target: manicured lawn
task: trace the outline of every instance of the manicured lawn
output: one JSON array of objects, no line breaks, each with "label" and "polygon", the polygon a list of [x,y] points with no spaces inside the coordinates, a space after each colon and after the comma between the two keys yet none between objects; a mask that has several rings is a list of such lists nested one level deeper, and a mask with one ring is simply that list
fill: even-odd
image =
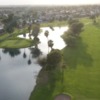
[{"label": "manicured lawn", "polygon": [[1,43],[0,42],[0,47],[3,48],[22,48],[29,47],[33,45],[31,40],[22,39],[16,38],[18,39],[13,40],[15,39],[8,39],[6,40]]},{"label": "manicured lawn", "polygon": [[100,100],[100,82],[99,77],[100,79],[100,54],[99,56],[100,48],[100,29],[98,27],[91,25],[93,24],[90,24],[86,25],[84,29],[85,29],[83,33],[82,31],[81,38],[78,42],[77,48],[71,49],[72,48],[67,48],[63,49],[64,55],[64,59],[66,62],[69,68],[67,69],[64,77],[65,80],[64,80],[66,84],[64,84],[65,88],[64,88],[66,92],[72,94],[75,99],[73,100]]},{"label": "manicured lawn", "polygon": [[27,29],[26,28],[24,29],[20,29],[22,30],[15,29],[15,31],[14,32],[9,34],[7,33],[6,33],[2,35],[0,35],[0,48],[23,48],[32,46],[33,44],[32,40],[23,39],[16,37],[20,34],[24,34],[27,33]]},{"label": "manicured lawn", "polygon": [[[56,71],[55,70],[54,74],[50,74],[52,78],[49,77],[49,82],[45,84],[38,84],[35,89],[32,93],[30,97],[30,100],[54,100],[54,96],[62,92],[70,94],[72,96],[72,100],[100,100],[100,28],[97,26],[100,24],[93,25],[89,19],[80,19],[84,22],[85,26],[84,25],[84,30],[81,35],[79,39],[77,41],[77,47],[72,48],[66,47],[62,50],[63,54],[63,58],[66,64],[66,69],[64,69],[63,81],[61,81],[61,74]],[[89,23],[90,24],[85,24],[87,23]],[[45,79],[44,80],[45,82]]]}]

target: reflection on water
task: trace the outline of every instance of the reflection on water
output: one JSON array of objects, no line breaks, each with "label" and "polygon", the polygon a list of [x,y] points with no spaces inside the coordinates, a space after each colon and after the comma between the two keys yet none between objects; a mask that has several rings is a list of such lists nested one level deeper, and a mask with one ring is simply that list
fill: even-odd
[{"label": "reflection on water", "polygon": [[[0,61],[0,100],[28,100],[29,96],[35,85],[36,77],[41,68],[36,62],[36,58],[35,60],[32,56],[34,54],[32,54],[30,49],[26,48],[27,49],[19,49],[21,50],[15,49],[0,49],[0,55],[2,59]],[[29,61],[30,59],[30,63]],[[29,67],[28,65],[29,63]]]},{"label": "reflection on water", "polygon": [[30,48],[31,53],[33,58],[39,57],[42,53],[39,48]]},{"label": "reflection on water", "polygon": [[[55,30],[50,29],[52,28],[47,27],[45,27],[41,28],[42,31],[39,36],[38,36],[40,40],[40,44],[38,45],[39,49],[44,53],[42,54],[47,54],[48,52],[47,39],[44,35],[45,31],[48,31],[49,33],[48,39],[51,40],[53,40],[54,44],[53,48],[61,49],[65,47],[65,44],[62,38],[61,37],[61,36],[64,32],[68,30],[68,29],[67,25],[66,27],[62,27],[58,28],[60,27],[54,27],[53,29]],[[29,34],[26,34],[26,38],[26,39],[29,39]],[[24,35],[20,35],[17,37],[24,38],[25,38],[25,37],[22,36]],[[33,40],[33,37],[32,38]]]},{"label": "reflection on water", "polygon": [[[52,40],[53,40],[54,44],[54,48],[62,49],[65,45],[60,35],[62,35],[64,31],[65,31],[69,28],[65,27],[60,28],[58,27],[54,27],[54,30],[52,30],[48,27],[44,28],[40,28],[42,29],[41,35],[40,33],[39,38],[41,42],[38,46],[38,48],[33,47],[21,49],[0,49],[0,100],[28,100],[29,97],[31,92],[36,84],[36,77],[41,69],[41,68],[37,63],[36,61],[37,57],[41,55],[42,54],[47,54],[48,50],[47,42],[47,38],[44,36],[44,32],[47,30],[49,31],[49,35],[48,38]],[[27,38],[28,40],[28,34],[26,34],[26,37],[23,37],[23,35],[18,36],[22,38]]]},{"label": "reflection on water", "polygon": [[25,51],[25,47],[24,49],[23,58],[26,58],[27,56],[27,55]]},{"label": "reflection on water", "polygon": [[16,49],[11,49],[7,48],[2,50],[4,54],[5,53],[10,53],[8,54],[12,57],[16,56],[20,54],[20,50]]}]

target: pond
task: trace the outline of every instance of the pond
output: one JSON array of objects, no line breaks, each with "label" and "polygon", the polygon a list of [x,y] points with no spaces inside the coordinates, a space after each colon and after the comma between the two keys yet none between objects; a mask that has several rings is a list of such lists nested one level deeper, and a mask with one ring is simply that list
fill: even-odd
[{"label": "pond", "polygon": [[[34,47],[19,49],[0,49],[0,100],[28,100],[30,95],[36,84],[36,79],[38,74],[41,69],[41,67],[37,62],[37,57],[41,54],[47,54],[48,50],[47,44],[47,40],[45,36],[44,35],[45,30],[48,30],[49,32],[49,39],[52,39],[54,42],[54,46],[53,48],[61,49],[65,47],[65,46],[64,42],[60,36],[60,35],[64,34],[62,33],[68,29],[68,27],[64,27],[58,28],[60,27],[54,27],[54,31],[49,28],[50,27],[44,27],[46,28],[41,28],[42,30],[41,34],[39,36],[41,42],[38,46],[39,48],[37,51]],[[21,35],[17,37],[24,38],[23,35]],[[26,37],[28,40],[28,33]]]}]

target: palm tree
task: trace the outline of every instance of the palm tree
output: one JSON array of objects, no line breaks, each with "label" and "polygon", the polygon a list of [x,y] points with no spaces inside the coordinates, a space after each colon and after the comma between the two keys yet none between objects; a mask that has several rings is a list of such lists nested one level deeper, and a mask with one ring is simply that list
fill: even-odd
[{"label": "palm tree", "polygon": [[54,49],[52,48],[54,44],[52,40],[49,40],[48,43],[48,47],[51,47],[51,50]]},{"label": "palm tree", "polygon": [[47,29],[44,34],[48,39],[49,32]]},{"label": "palm tree", "polygon": [[[47,44],[48,46],[48,41],[49,31],[47,29],[44,34],[47,38]],[[48,54],[49,52],[49,46],[48,48]]]},{"label": "palm tree", "polygon": [[38,24],[34,25],[33,29],[32,34],[34,37],[35,38],[37,38],[39,34],[40,30],[40,25],[36,25]]},{"label": "palm tree", "polygon": [[49,26],[52,31],[54,31],[54,28],[51,26]]},{"label": "palm tree", "polygon": [[31,30],[32,26],[31,23],[28,28],[29,33],[29,37],[31,40],[31,32],[32,28]]},{"label": "palm tree", "polygon": [[26,33],[23,33],[23,37],[26,38]]}]

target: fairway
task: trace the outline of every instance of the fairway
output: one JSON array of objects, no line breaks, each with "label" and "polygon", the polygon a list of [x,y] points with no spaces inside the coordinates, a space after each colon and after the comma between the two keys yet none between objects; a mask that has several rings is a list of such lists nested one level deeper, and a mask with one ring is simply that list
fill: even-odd
[{"label": "fairway", "polygon": [[100,79],[99,81],[100,75],[100,53],[99,55],[100,49],[100,30],[96,25],[92,25],[92,23],[90,24],[85,25],[84,30],[84,32],[82,32],[81,37],[77,42],[77,47],[72,49],[73,48],[64,48],[63,51],[64,55],[64,59],[66,62],[68,66],[68,69],[65,70],[64,81],[64,91],[65,91],[73,95],[74,99],[72,100],[100,100]]},{"label": "fairway", "polygon": [[33,45],[32,40],[21,39],[19,38],[13,38],[15,39],[10,39],[6,40],[0,44],[0,47],[3,48],[22,48],[29,47]]},{"label": "fairway", "polygon": [[[64,69],[64,74],[63,81],[62,83],[59,79],[55,81],[56,80],[50,80],[50,82],[48,84],[44,85],[37,85],[35,89],[32,93],[30,97],[30,100],[53,100],[54,96],[58,94],[63,92],[64,93],[70,94],[72,96],[72,100],[100,100],[100,63],[100,31],[99,24],[97,25],[93,25],[92,21],[89,19],[83,19],[80,21],[84,22],[84,30],[81,34],[80,38],[77,41],[77,46],[73,48],[66,47],[62,50],[63,54],[63,57],[66,64],[66,69]],[[59,77],[59,73],[54,72],[57,74],[55,76],[56,78]],[[89,24],[86,24],[87,23]],[[52,74],[51,75],[52,77]]]},{"label": "fairway", "polygon": [[0,35],[0,48],[24,48],[29,47],[33,45],[33,41],[29,39],[30,40],[18,38],[17,36],[24,33],[24,34],[27,33],[27,29],[25,28],[21,29],[23,30],[14,29],[16,30],[14,32],[9,34],[7,33],[6,33],[2,35]]},{"label": "fairway", "polygon": [[99,56],[100,48],[100,29],[96,26],[91,23],[86,25],[85,24],[84,30],[81,35],[80,39],[77,42],[77,47],[72,49],[73,48],[65,48],[63,49],[64,57],[64,61],[65,59],[67,66],[68,64],[68,69],[65,70],[64,79],[64,90],[74,96],[74,100],[100,100],[100,79],[99,81],[100,75],[100,54]]}]

